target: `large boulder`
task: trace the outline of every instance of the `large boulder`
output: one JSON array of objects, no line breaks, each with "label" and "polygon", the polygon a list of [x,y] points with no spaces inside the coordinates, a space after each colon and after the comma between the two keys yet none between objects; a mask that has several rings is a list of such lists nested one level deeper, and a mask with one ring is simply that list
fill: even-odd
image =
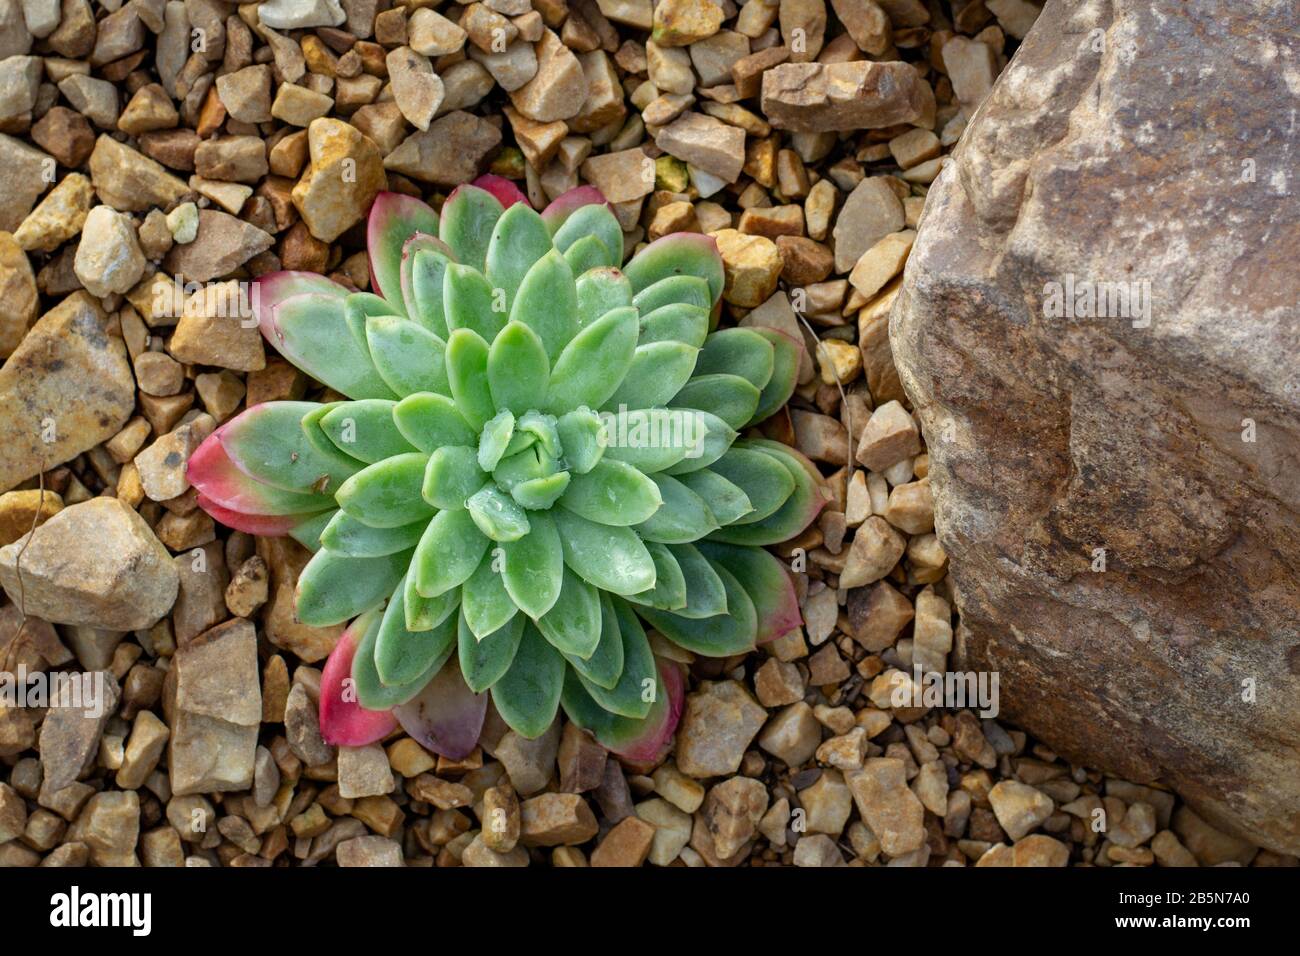
[{"label": "large boulder", "polygon": [[[1260,5],[1172,0],[1123,0],[1078,4],[1051,1],[971,123],[954,159],[932,189],[891,322],[893,356],[928,439],[938,535],[949,556],[962,622],[956,647],[959,666],[1000,671],[1003,711],[1066,755],[1129,778],[1171,786],[1216,824],[1281,852],[1300,853],[1300,442],[1300,312],[1294,259],[1300,240],[1295,158],[1300,152],[1294,112],[1300,8],[1284,0]],[[1089,285],[1105,294],[1089,309]]]}]

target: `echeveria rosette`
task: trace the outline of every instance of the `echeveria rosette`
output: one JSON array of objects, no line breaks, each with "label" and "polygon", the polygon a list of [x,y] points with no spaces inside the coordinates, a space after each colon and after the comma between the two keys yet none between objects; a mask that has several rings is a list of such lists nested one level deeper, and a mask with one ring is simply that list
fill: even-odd
[{"label": "echeveria rosette", "polygon": [[599,191],[586,186],[560,197],[539,215],[506,180],[488,177],[452,192],[439,213],[411,196],[380,194],[369,215],[368,238],[373,293],[350,291],[317,274],[282,272],[262,278],[255,299],[262,331],[286,359],[349,400],[324,403],[285,401],[254,406],[216,430],[191,457],[188,474],[206,511],[233,528],[264,535],[289,534],[315,553],[297,582],[297,617],[316,627],[351,621],[322,673],[321,721],[326,740],[343,745],[369,744],[401,726],[426,747],[455,759],[474,749],[490,695],[504,722],[528,738],[543,734],[560,710],[629,760],[649,762],[663,756],[682,710],[685,683],[679,664],[653,653],[646,625],[694,655],[741,654],[800,625],[791,576],[765,547],[802,533],[825,502],[820,476],[811,462],[783,444],[738,434],[783,407],[794,389],[799,345],[781,333],[755,327],[715,330],[723,268],[711,238],[678,233],[650,244],[623,266],[623,231]]}]

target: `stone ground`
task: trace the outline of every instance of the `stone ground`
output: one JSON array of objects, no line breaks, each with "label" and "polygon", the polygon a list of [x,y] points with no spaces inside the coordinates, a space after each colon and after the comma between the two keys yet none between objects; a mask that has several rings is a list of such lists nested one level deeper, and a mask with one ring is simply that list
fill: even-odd
[{"label": "stone ground", "polygon": [[[1171,794],[1072,765],[1020,731],[967,710],[893,704],[914,665],[944,671],[954,629],[945,555],[934,534],[927,453],[890,358],[887,322],[927,189],[1039,8],[1026,0],[745,0],[487,0],[481,3],[291,0],[236,6],[216,0],[0,0],[0,372],[0,584],[0,662],[5,670],[98,672],[109,695],[103,714],[0,702],[0,865],[899,865],[1295,865],[1214,830]],[[584,181],[596,184],[615,205],[629,245],[682,229],[714,234],[727,269],[727,321],[777,326],[808,347],[791,409],[763,427],[821,465],[834,500],[812,529],[780,550],[794,567],[807,625],[746,657],[701,661],[675,650],[693,676],[674,752],[660,767],[624,766],[563,721],[530,743],[490,718],[479,750],[459,764],[435,757],[399,732],[381,745],[336,750],[321,741],[315,712],[321,664],[342,629],[304,627],[292,618],[292,588],[307,554],[293,542],[226,532],[197,507],[183,464],[206,433],[248,404],[320,392],[230,316],[250,277],[283,268],[322,271],[355,288],[368,285],[361,216],[382,187],[441,201],[447,190],[487,170],[522,181],[536,206]]]}]

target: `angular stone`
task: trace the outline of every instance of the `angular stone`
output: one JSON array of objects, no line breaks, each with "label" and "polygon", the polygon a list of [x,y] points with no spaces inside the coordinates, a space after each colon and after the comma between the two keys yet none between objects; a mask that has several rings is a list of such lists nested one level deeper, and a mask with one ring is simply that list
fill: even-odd
[{"label": "angular stone", "polygon": [[[1160,780],[1207,820],[1278,852],[1300,853],[1300,779],[1286,745],[1300,734],[1297,708],[1206,697],[1198,676],[1228,667],[1223,686],[1297,666],[1295,627],[1300,599],[1273,593],[1263,582],[1291,580],[1300,549],[1285,520],[1300,495],[1285,436],[1300,433],[1300,407],[1290,386],[1297,372],[1295,287],[1273,253],[1296,242],[1295,197],[1271,173],[1293,165],[1285,136],[1253,148],[1249,166],[1218,177],[1203,174],[1222,159],[1215,143],[1253,138],[1294,95],[1281,75],[1242,53],[1233,31],[1250,29],[1257,52],[1288,41],[1300,22],[1295,8],[1262,27],[1241,8],[1221,3],[1211,11],[1162,0],[1101,9],[1048,6],[965,131],[951,168],[932,186],[923,223],[892,317],[893,357],[929,443],[937,525],[961,616],[956,667],[999,671],[1004,715],[1071,760],[1141,784]],[[1078,54],[1074,38],[1095,29],[1112,36],[1161,36],[1162,43],[1117,72]],[[1191,57],[1207,78],[1190,101],[1166,83]],[[1175,261],[1141,241],[1152,221],[1185,240]],[[1220,133],[1214,142],[1179,135],[1212,102]],[[1157,158],[1134,180],[1131,161],[1138,154]],[[1236,198],[1232,216],[1220,208],[1227,187]],[[1162,694],[1151,696],[1151,674],[1163,674]],[[1054,149],[1069,127],[1069,158]],[[1106,250],[1129,249],[1121,266]]]},{"label": "angular stone", "polygon": [[574,845],[583,843],[595,836],[599,828],[594,815],[584,799],[579,794],[565,793],[545,793],[525,801],[520,806],[520,842],[526,846],[545,846]]},{"label": "angular stone", "polygon": [[75,273],[87,291],[100,298],[129,291],[143,275],[146,261],[139,246],[135,228],[129,218],[105,204],[92,208],[85,221],[82,240],[78,246],[74,266]]},{"label": "angular stone", "polygon": [[22,222],[12,236],[24,251],[50,252],[81,232],[91,207],[94,193],[89,179],[79,173],[73,172],[65,176],[59,183]]},{"label": "angular stone", "polygon": [[39,309],[39,297],[31,265],[24,250],[14,237],[7,233],[0,232],[0,357],[5,357],[16,349],[37,317]]},{"label": "angular stone", "polygon": [[345,840],[339,843],[336,849],[336,859],[340,867],[404,867],[405,863],[402,853],[401,845],[396,841],[379,835],[366,835]]},{"label": "angular stone", "polygon": [[315,27],[337,27],[344,23],[346,15],[338,0],[270,0],[257,6],[257,15],[260,23],[277,30],[288,30]]},{"label": "angular stone", "polygon": [[660,129],[655,136],[655,144],[664,151],[729,183],[738,180],[744,161],[745,131],[722,122],[715,118],[688,111],[667,126]]},{"label": "angular stone", "polygon": [[711,787],[701,809],[701,817],[712,840],[715,854],[721,858],[728,858],[737,854],[752,837],[768,806],[768,794],[763,782],[738,775]]},{"label": "angular stone", "polygon": [[767,712],[753,699],[742,685],[734,681],[709,682],[702,682],[698,691],[687,696],[683,716],[677,732],[677,766],[683,774],[700,779],[736,773],[747,748],[767,718]]},{"label": "angular stone", "polygon": [[255,371],[265,368],[266,362],[261,335],[248,299],[247,283],[232,282],[209,284],[187,300],[182,315],[168,344],[170,354],[182,363],[208,365],[240,371]]},{"label": "angular stone", "polygon": [[845,273],[850,271],[865,252],[886,236],[902,229],[905,217],[901,201],[886,177],[868,177],[860,182],[848,196],[838,216],[832,233],[835,240],[835,267],[838,272]]},{"label": "angular stone", "polygon": [[409,136],[382,161],[385,168],[418,180],[442,186],[453,186],[468,182],[477,176],[483,159],[501,142],[501,132],[496,126],[477,116],[458,110],[436,119],[426,131],[418,131]]},{"label": "angular stone", "polygon": [[[55,623],[81,625],[124,631],[149,628],[170,610],[179,584],[170,557],[145,521],[117,498],[99,497],[67,507],[29,534],[0,550],[0,582],[13,601],[21,601],[27,613]],[[17,564],[21,552],[21,585]]]},{"label": "angular stone", "polygon": [[47,176],[52,170],[53,157],[13,137],[0,133],[0,230],[11,232],[15,230],[32,209],[37,199],[45,190],[49,183]]},{"label": "angular stone", "polygon": [[932,125],[935,111],[934,91],[912,65],[899,61],[878,62],[858,61],[835,63],[787,63],[775,66],[762,74],[761,109],[773,127],[799,132],[822,132],[883,128],[903,124]]},{"label": "angular stone", "polygon": [[863,821],[868,825],[879,840],[882,851],[893,858],[920,848],[925,840],[923,805],[907,786],[905,765],[902,760],[882,757],[867,760],[862,770],[848,774],[846,778]]},{"label": "angular stone", "polygon": [[394,99],[405,118],[420,130],[427,130],[444,98],[444,84],[435,72],[428,58],[408,47],[401,47],[387,54],[386,63]]},{"label": "angular stone", "polygon": [[172,793],[178,796],[215,791],[239,791],[252,786],[262,706],[257,657],[257,638],[253,624],[237,618],[200,635],[177,649],[164,684],[164,711],[171,729],[168,757]]},{"label": "angular stone", "polygon": [[199,211],[198,231],[195,241],[173,247],[164,260],[164,269],[170,274],[178,274],[192,282],[205,282],[228,275],[256,255],[269,249],[274,241],[273,237],[256,226],[216,209],[207,208]]},{"label": "angular stone", "polygon": [[587,97],[587,80],[582,65],[574,54],[553,31],[547,30],[535,46],[538,68],[534,77],[522,86],[509,94],[514,108],[527,117],[540,123],[571,118],[579,113]]},{"label": "angular stone", "polygon": [[338,747],[338,784],[340,796],[349,799],[389,794],[395,789],[395,782],[386,753],[378,743],[360,747]]},{"label": "angular stone", "polygon": [[106,724],[115,714],[120,697],[119,685],[112,674],[106,671],[94,671],[60,685],[42,724],[38,746],[44,773],[43,786],[51,792],[61,790],[73,784],[94,765]]},{"label": "angular stone", "polygon": [[166,171],[161,164],[104,134],[100,136],[90,157],[90,178],[100,199],[105,203],[120,211],[144,211],[156,206],[166,208],[187,192],[186,184]]}]

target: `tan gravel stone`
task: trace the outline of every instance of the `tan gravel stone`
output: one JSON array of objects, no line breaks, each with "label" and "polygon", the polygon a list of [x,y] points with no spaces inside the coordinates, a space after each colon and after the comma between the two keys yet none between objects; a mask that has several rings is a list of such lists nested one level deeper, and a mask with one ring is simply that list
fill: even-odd
[{"label": "tan gravel stone", "polygon": [[905,539],[900,535],[881,518],[873,515],[862,524],[856,532],[840,577],[840,587],[854,588],[880,580],[889,573],[903,555],[906,545]]},{"label": "tan gravel stone", "polygon": [[847,779],[859,812],[863,819],[880,841],[881,848],[888,856],[898,856],[918,849],[924,842],[924,808],[920,801],[907,787],[905,765],[902,760],[891,758],[874,758],[867,760],[863,770],[848,774]]},{"label": "tan gravel stone", "polygon": [[880,62],[858,61],[839,63],[790,63],[779,65],[765,72],[762,83],[762,110],[773,127],[800,132],[816,132],[883,128],[905,123],[932,125],[935,109],[934,95],[930,86],[911,65],[898,61]]},{"label": "tan gravel stone", "polygon": [[781,256],[774,242],[763,237],[746,235],[734,229],[723,229],[713,234],[723,261],[725,280],[723,298],[734,305],[752,309],[761,305],[775,292],[782,266]]},{"label": "tan gravel stone", "polygon": [[598,830],[597,822],[590,808],[580,795],[568,793],[548,793],[523,801],[520,808],[520,842],[526,846],[543,846],[574,845],[583,843],[595,836]]},{"label": "tan gravel stone", "polygon": [[453,186],[468,182],[478,175],[481,162],[501,141],[501,132],[496,126],[479,117],[457,110],[435,120],[427,131],[416,131],[383,159],[384,168],[412,178],[442,186]]},{"label": "tan gravel stone", "polygon": [[166,207],[186,193],[186,185],[157,162],[106,135],[100,135],[90,156],[90,178],[100,199],[108,205],[120,211],[144,211],[155,206]]},{"label": "tan gravel stone", "polygon": [[666,47],[676,47],[685,46],[713,35],[718,31],[724,18],[722,7],[711,0],[660,0],[654,11],[651,37],[656,44]]},{"label": "tan gravel stone", "polygon": [[771,719],[758,738],[759,746],[792,768],[801,766],[812,758],[821,742],[821,727],[807,702],[799,701],[785,708]]},{"label": "tan gravel stone", "polygon": [[699,779],[735,773],[747,748],[766,720],[768,714],[749,694],[742,685],[734,681],[710,682],[705,681],[696,692],[687,696],[684,713],[677,732],[677,766],[682,773]]},{"label": "tan gravel stone", "polygon": [[360,219],[368,210],[375,195],[385,187],[386,179],[378,149],[367,137],[348,124],[336,119],[321,118],[312,121],[308,129],[310,165],[292,191],[293,203],[314,237],[330,243]]},{"label": "tan gravel stone", "polygon": [[587,79],[581,63],[553,31],[547,30],[535,46],[538,67],[536,75],[521,87],[510,92],[510,99],[515,109],[525,116],[539,122],[549,122],[574,117],[580,112],[587,97]]}]

